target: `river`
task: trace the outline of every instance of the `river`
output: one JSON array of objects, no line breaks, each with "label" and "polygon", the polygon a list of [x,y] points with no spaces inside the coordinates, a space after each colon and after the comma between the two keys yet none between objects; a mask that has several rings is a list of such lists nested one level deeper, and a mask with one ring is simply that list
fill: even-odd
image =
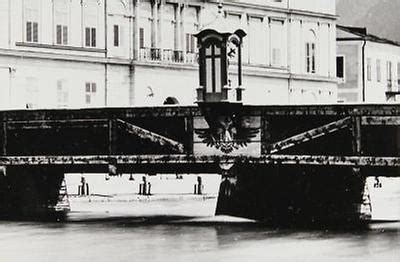
[{"label": "river", "polygon": [[98,262],[121,261],[189,262],[198,261],[301,261],[371,261],[400,262],[400,223],[372,224],[368,229],[347,231],[274,229],[252,223],[194,223],[145,223],[127,218],[120,218],[111,220],[52,223],[28,222],[0,222],[0,262],[20,261],[61,262],[94,261]]},{"label": "river", "polygon": [[[173,198],[169,195],[178,189],[185,193],[191,192],[197,177],[180,180],[153,178],[154,191],[168,195],[167,200],[161,195],[150,198],[138,198],[133,190],[138,190],[137,179],[126,186],[127,176],[104,182],[104,176],[97,178],[92,176],[88,179],[93,193],[114,193],[111,189],[117,189],[123,193],[120,197],[70,197],[72,211],[65,222],[20,222],[0,221],[0,262],[64,262],[93,261],[100,262],[121,261],[140,262],[145,261],[164,262],[227,261],[231,262],[262,261],[319,261],[364,261],[400,262],[400,222],[382,223],[373,223],[361,230],[321,230],[299,229],[276,229],[250,221],[229,217],[211,217],[215,211],[216,197],[185,195]],[[373,217],[378,220],[398,219],[400,212],[400,181],[381,179],[382,187],[374,187],[375,180],[371,178],[369,182],[373,207]],[[205,177],[205,188],[208,193],[215,193],[218,183]],[[70,178],[69,185],[70,192],[76,190],[80,180],[79,176]],[[170,220],[175,215],[180,215],[178,221]],[[194,219],[181,218],[189,215],[198,217]]]}]

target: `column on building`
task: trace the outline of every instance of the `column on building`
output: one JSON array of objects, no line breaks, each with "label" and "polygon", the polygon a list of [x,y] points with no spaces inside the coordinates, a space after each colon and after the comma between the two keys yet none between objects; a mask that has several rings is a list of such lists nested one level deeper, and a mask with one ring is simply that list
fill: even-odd
[{"label": "column on building", "polygon": [[183,35],[182,16],[183,9],[183,5],[179,2],[176,6],[176,16],[175,14],[176,20],[176,25],[175,29],[176,33],[175,42],[174,61],[175,62],[183,62],[183,54],[182,50],[183,42],[182,44]]}]

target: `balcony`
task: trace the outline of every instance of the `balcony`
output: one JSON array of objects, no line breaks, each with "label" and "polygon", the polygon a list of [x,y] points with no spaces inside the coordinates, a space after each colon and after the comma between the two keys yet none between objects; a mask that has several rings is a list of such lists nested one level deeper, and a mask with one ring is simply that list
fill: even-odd
[{"label": "balcony", "polygon": [[386,94],[387,100],[391,100],[397,96],[400,95],[400,82],[398,79],[398,85],[396,89],[396,87],[391,79],[388,79],[387,82],[387,87]]},{"label": "balcony", "polygon": [[183,51],[168,49],[153,48],[143,47],[145,48],[141,48],[140,47],[138,61],[155,62],[175,63],[182,64],[196,64],[197,62],[197,58],[198,54],[196,53],[186,53],[185,55]]},{"label": "balcony", "polygon": [[139,60],[142,61],[161,61],[162,56],[161,55],[161,49],[157,48],[140,48],[139,55]]}]

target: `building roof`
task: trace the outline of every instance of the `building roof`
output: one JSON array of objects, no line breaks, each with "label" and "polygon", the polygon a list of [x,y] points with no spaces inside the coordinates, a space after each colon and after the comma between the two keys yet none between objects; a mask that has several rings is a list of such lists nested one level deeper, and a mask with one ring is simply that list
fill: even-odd
[{"label": "building roof", "polygon": [[389,44],[391,45],[400,46],[400,42],[399,42],[381,37],[368,33],[367,28],[363,27],[355,27],[347,26],[337,25],[337,29],[351,34],[357,36],[355,37],[339,37],[338,36],[337,41],[359,40],[365,40],[378,43]]}]

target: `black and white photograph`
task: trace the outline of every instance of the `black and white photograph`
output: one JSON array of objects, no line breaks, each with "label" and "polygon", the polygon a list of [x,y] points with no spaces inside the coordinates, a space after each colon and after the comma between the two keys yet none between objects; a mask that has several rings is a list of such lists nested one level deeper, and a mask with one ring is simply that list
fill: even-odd
[{"label": "black and white photograph", "polygon": [[257,261],[290,262],[400,262],[400,28],[400,0],[0,0],[0,262],[76,262],[253,262]]}]

